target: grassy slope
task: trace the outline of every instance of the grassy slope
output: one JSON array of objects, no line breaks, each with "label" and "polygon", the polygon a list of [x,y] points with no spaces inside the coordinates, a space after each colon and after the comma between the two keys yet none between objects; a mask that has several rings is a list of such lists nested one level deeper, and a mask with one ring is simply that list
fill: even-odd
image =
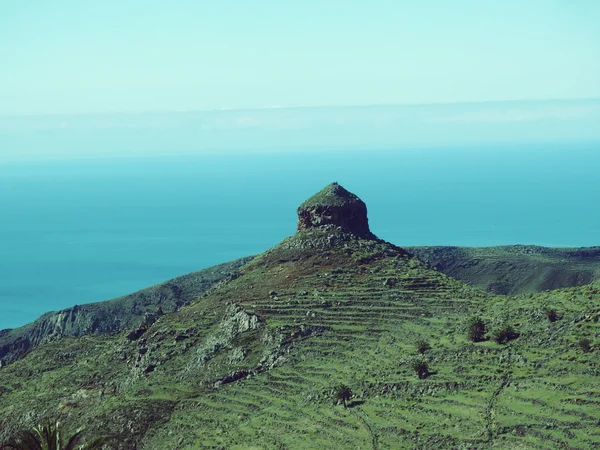
[{"label": "grassy slope", "polygon": [[584,285],[600,278],[600,247],[582,248],[548,248],[533,246],[510,246],[477,248],[457,247],[407,247],[410,252],[448,275],[467,283],[495,293],[511,295],[557,289]]},{"label": "grassy slope", "polygon": [[306,200],[300,205],[299,209],[323,206],[330,207],[332,206],[337,207],[359,202],[363,202],[355,194],[351,193],[341,186],[336,182],[330,184],[314,195]]},{"label": "grassy slope", "polygon": [[[0,438],[21,425],[33,424],[42,416],[60,416],[68,425],[90,424],[90,431],[108,429],[120,436],[119,448],[171,448],[503,448],[590,448],[600,444],[599,420],[598,352],[583,353],[574,345],[582,336],[597,340],[600,296],[596,285],[515,297],[496,296],[466,286],[430,269],[391,245],[370,241],[349,241],[326,247],[318,236],[311,236],[304,242],[321,242],[323,249],[290,240],[245,265],[240,276],[178,311],[164,316],[138,341],[129,341],[122,335],[63,339],[41,346],[19,361],[0,370]],[[465,339],[464,321],[472,314],[481,314],[494,329],[506,320],[519,329],[521,337],[505,346],[489,342],[474,344]],[[423,381],[416,377],[409,364],[416,356],[414,341],[425,339],[434,347],[424,355],[434,373]],[[351,408],[336,406],[328,394],[332,385],[341,382],[350,385],[357,396]],[[560,311],[560,321],[549,323],[543,309],[550,306]],[[231,303],[244,309],[241,320],[231,322]],[[245,330],[240,323],[256,314],[259,326]],[[246,372],[251,375],[234,382],[222,382],[225,377]]]}]

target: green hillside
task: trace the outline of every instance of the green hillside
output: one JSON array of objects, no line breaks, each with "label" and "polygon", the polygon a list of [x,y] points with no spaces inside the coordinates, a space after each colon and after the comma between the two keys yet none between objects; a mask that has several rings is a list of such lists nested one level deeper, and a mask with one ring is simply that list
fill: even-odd
[{"label": "green hillside", "polygon": [[93,334],[107,334],[119,332],[136,327],[142,323],[151,323],[162,314],[172,312],[189,303],[218,283],[235,276],[239,268],[252,258],[247,257],[182,276],[122,297],[102,302],[78,305],[59,311],[46,313],[35,321],[22,327],[12,329],[0,330],[0,367],[14,361],[42,343],[61,337],[78,337]]},{"label": "green hillside", "polygon": [[[328,448],[395,449],[589,449],[600,445],[600,400],[598,339],[600,311],[600,285],[594,284],[549,292],[512,296],[495,295],[453,279],[427,265],[404,250],[368,234],[353,234],[353,223],[367,223],[352,210],[328,217],[325,225],[303,226],[296,234],[248,262],[238,272],[172,313],[162,315],[152,324],[114,334],[54,337],[0,370],[0,441],[10,438],[19,429],[58,418],[68,430],[85,425],[88,436],[111,435],[114,449],[319,449]],[[469,321],[477,315],[485,322],[487,330],[481,342],[468,340]],[[343,384],[354,392],[346,408],[336,396]]]},{"label": "green hillside", "polygon": [[600,247],[582,248],[549,248],[536,246],[514,245],[508,246],[476,248],[460,247],[406,247],[410,252],[437,269],[456,279],[492,292],[502,294],[517,294],[544,291],[584,285],[600,278]]}]

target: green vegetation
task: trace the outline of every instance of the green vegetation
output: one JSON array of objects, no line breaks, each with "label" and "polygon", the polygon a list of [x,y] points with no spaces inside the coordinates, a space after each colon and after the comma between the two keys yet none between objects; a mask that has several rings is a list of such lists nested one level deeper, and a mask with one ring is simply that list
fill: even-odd
[{"label": "green vegetation", "polygon": [[415,346],[416,350],[419,354],[423,354],[429,350],[431,350],[431,346],[430,345],[427,341],[422,340],[415,342]]},{"label": "green vegetation", "polygon": [[341,401],[345,408],[348,406],[348,402],[352,399],[353,395],[351,388],[344,384],[340,384],[334,388],[334,393],[336,400]]},{"label": "green vegetation", "polygon": [[505,344],[512,340],[519,338],[519,333],[510,325],[504,325],[493,333],[493,337],[494,341],[499,344]]},{"label": "green vegetation", "polygon": [[424,379],[428,377],[430,373],[429,370],[429,366],[427,362],[423,360],[414,360],[411,365],[413,370],[414,370],[417,375],[419,379]]},{"label": "green vegetation", "polygon": [[484,321],[481,317],[473,317],[469,319],[467,326],[468,330],[468,339],[473,342],[481,342],[485,340],[486,329],[486,325]]},{"label": "green vegetation", "polygon": [[362,202],[359,197],[345,189],[336,182],[330,184],[308,199],[303,202],[300,206],[301,209],[306,208],[322,206],[330,206],[339,207],[354,203]]},{"label": "green vegetation", "polygon": [[551,322],[556,322],[558,319],[558,314],[556,310],[554,309],[547,309],[546,311],[546,315],[547,319]]},{"label": "green vegetation", "polygon": [[600,247],[582,248],[548,248],[536,246],[513,245],[509,246],[476,248],[460,247],[406,247],[407,250],[422,260],[446,274],[466,283],[496,294],[509,295],[517,295],[586,285],[600,279]]},{"label": "green vegetation", "polygon": [[15,437],[4,444],[0,444],[0,450],[101,450],[108,441],[103,438],[98,438],[87,442],[83,442],[83,429],[78,430],[68,438],[64,434],[61,425],[57,422],[36,426],[31,430],[23,430],[17,433]]},{"label": "green vegetation", "polygon": [[75,306],[61,311],[46,313],[33,323],[11,330],[0,330],[0,365],[14,361],[41,343],[56,336],[82,336],[90,334],[110,334],[134,329],[144,322],[153,321],[164,313],[172,312],[189,303],[218,283],[233,277],[242,266],[252,258],[247,257],[182,276],[158,285],[147,288],[132,294],[108,301]]},{"label": "green vegetation", "polygon": [[591,351],[592,347],[592,341],[589,339],[585,338],[580,340],[577,344],[580,349],[585,353],[589,353]]},{"label": "green vegetation", "polygon": [[[69,430],[84,426],[92,437],[109,429],[115,440],[107,449],[293,449],[352,448],[461,449],[587,449],[599,447],[600,357],[592,341],[600,332],[600,283],[511,296],[493,294],[451,278],[392,245],[379,240],[356,238],[330,226],[325,229],[305,229],[249,262],[235,273],[205,291],[201,289],[186,304],[153,320],[142,333],[135,333],[139,324],[113,333],[48,336],[21,358],[0,368],[0,442],[10,440],[21,429],[58,418]],[[548,307],[560,312],[560,320],[551,324],[545,312]],[[503,330],[502,345],[485,336],[495,338]],[[588,340],[587,354],[578,343]]]},{"label": "green vegetation", "polygon": [[[116,335],[68,337],[44,343],[16,362],[0,369],[0,439],[9,439],[18,428],[57,415],[71,430],[86,424],[93,435],[105,429],[114,430],[121,448],[254,448],[372,448],[374,441],[377,448],[575,448],[592,448],[598,443],[597,426],[600,414],[593,402],[600,398],[598,352],[583,353],[571,344],[597,332],[600,298],[595,285],[514,297],[494,296],[460,283],[381,242],[358,240],[317,251],[301,249],[292,242],[261,255],[243,268],[238,276],[218,286],[175,313],[164,314],[138,340],[127,340],[128,330]],[[495,331],[505,323],[518,326],[521,336],[509,346],[489,342],[473,345],[464,330],[465,317],[477,317]],[[332,405],[331,386],[351,384],[352,398],[346,398],[347,409]],[[539,317],[547,304],[561,311],[560,330]],[[427,342],[425,367],[415,371],[411,355],[420,354],[415,341]],[[476,326],[480,338],[488,327]]]}]

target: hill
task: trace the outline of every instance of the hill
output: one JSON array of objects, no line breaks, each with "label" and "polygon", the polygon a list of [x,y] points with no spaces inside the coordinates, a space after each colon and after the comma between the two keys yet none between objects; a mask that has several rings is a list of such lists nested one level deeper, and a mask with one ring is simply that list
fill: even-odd
[{"label": "hill", "polygon": [[499,294],[520,294],[585,285],[600,278],[600,247],[580,248],[549,248],[536,246],[515,245],[509,246],[476,248],[460,247],[407,247],[407,250],[437,269],[452,277],[474,286]]},{"label": "hill", "polygon": [[78,337],[91,334],[100,334],[115,333],[140,326],[142,323],[149,324],[162,314],[175,311],[195,298],[216,284],[234,276],[239,268],[252,258],[248,257],[182,276],[123,297],[102,302],[74,306],[60,311],[46,313],[34,322],[15,329],[0,330],[0,366],[11,363],[42,343],[62,337]]},{"label": "hill", "polygon": [[[368,228],[366,208],[339,185],[329,185],[319,197],[327,201],[301,205],[298,232],[242,266],[236,274],[172,313],[165,314],[146,326],[114,334],[62,337],[44,343],[0,371],[0,441],[46,418],[58,418],[70,429],[86,424],[88,435],[112,434],[113,448],[162,449],[225,448],[229,449],[284,448],[418,448],[501,449],[592,448],[600,444],[597,337],[600,314],[600,286],[596,284],[556,291],[507,297],[476,289],[433,269],[403,249],[376,238]],[[488,332],[480,342],[468,340],[468,322],[475,315],[485,322]],[[335,399],[341,384],[350,387],[354,394],[346,408]]]}]

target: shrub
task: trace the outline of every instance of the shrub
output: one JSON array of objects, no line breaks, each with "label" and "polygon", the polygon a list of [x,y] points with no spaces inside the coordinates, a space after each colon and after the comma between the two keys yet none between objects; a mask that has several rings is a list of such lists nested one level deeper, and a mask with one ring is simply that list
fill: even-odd
[{"label": "shrub", "polygon": [[87,441],[84,440],[82,435],[83,429],[81,428],[69,437],[64,435],[62,428],[59,422],[53,422],[35,427],[30,430],[22,430],[8,442],[0,443],[0,449],[15,450],[99,450],[108,442],[108,438],[99,438]]},{"label": "shrub", "polygon": [[429,371],[429,367],[427,362],[422,360],[415,360],[412,364],[412,368],[416,373],[419,379],[423,379],[428,377],[427,376],[431,373]]},{"label": "shrub", "polygon": [[486,325],[482,318],[478,317],[472,317],[468,323],[468,339],[474,342],[480,342],[485,340]]},{"label": "shrub", "polygon": [[338,384],[334,389],[334,395],[337,400],[342,402],[345,408],[346,406],[347,408],[347,402],[350,401],[353,395],[351,388],[346,385],[342,384]]},{"label": "shrub", "polygon": [[546,311],[546,315],[547,319],[551,322],[554,322],[558,320],[558,315],[556,310],[554,309],[547,309]]},{"label": "shrub", "polygon": [[494,333],[494,340],[499,344],[504,344],[519,337],[519,333],[510,325],[505,325]]},{"label": "shrub", "polygon": [[418,353],[423,354],[427,351],[431,349],[431,347],[428,343],[427,341],[422,340],[415,342],[415,347]]},{"label": "shrub", "polygon": [[591,350],[592,343],[590,339],[584,338],[579,341],[577,345],[584,353],[589,353]]}]

